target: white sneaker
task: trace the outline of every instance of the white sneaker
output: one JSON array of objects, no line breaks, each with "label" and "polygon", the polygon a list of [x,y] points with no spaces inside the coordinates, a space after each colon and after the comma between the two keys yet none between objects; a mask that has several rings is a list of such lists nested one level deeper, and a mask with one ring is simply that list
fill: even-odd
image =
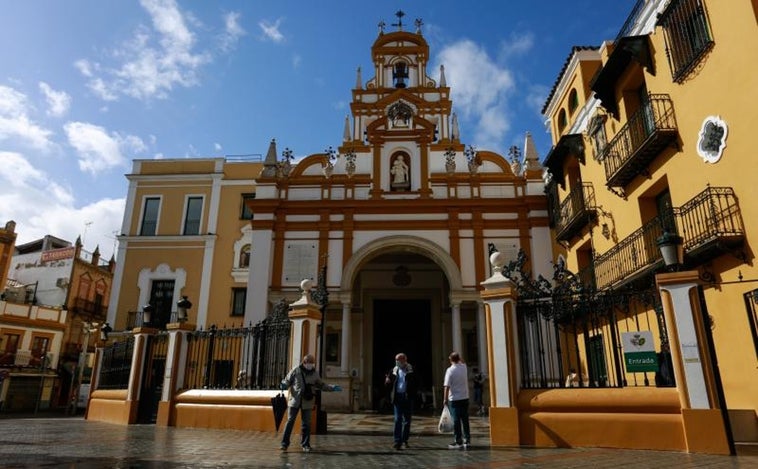
[{"label": "white sneaker", "polygon": [[463,445],[457,443],[453,443],[448,445],[448,449],[462,449],[463,447]]},{"label": "white sneaker", "polygon": [[303,452],[311,452],[311,447],[309,446],[304,446],[303,448]]},{"label": "white sneaker", "polygon": [[471,446],[470,443],[464,443],[462,446],[464,450],[469,450]]}]

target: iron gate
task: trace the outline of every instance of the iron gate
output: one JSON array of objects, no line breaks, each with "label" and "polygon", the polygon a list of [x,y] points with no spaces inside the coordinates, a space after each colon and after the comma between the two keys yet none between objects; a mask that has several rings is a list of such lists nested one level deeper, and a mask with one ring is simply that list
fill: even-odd
[{"label": "iron gate", "polygon": [[[516,309],[521,388],[602,387],[647,386],[653,384],[664,387],[674,385],[665,323],[658,293],[652,284],[645,288],[596,291],[591,270],[578,275],[568,271],[562,258],[555,264],[552,282],[540,275],[535,280],[526,269],[527,259],[522,249],[516,260],[503,268],[503,274],[516,284],[518,294]],[[658,354],[659,370],[654,373],[627,373],[624,364],[620,329],[627,331],[656,330],[659,337],[660,350]]]}]

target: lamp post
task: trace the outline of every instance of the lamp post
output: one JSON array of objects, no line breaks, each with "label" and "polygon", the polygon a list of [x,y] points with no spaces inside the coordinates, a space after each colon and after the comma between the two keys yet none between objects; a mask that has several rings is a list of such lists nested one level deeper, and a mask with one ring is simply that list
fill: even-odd
[{"label": "lamp post", "polygon": [[672,233],[667,230],[655,241],[661,252],[665,266],[670,271],[677,271],[683,264],[683,238],[675,233]]},{"label": "lamp post", "polygon": [[188,319],[188,310],[192,307],[192,303],[189,301],[187,296],[182,296],[181,300],[177,302],[177,321],[184,324]]},{"label": "lamp post", "polygon": [[152,312],[153,314],[155,308],[151,304],[147,303],[149,304],[144,305],[142,309],[143,309],[142,316],[142,322],[141,326],[146,327],[150,324],[152,317]]},{"label": "lamp post", "polygon": [[[659,370],[656,374],[656,386],[675,386],[675,381],[667,330],[662,305],[657,305],[655,309],[660,335],[660,343],[661,351],[659,355]],[[684,263],[683,256],[683,238],[667,230],[655,241],[661,252],[665,268],[670,272],[675,272],[679,270]]]},{"label": "lamp post", "polygon": [[[98,330],[98,323],[92,323],[84,322],[82,324],[84,336],[83,335],[82,347],[77,366],[78,370],[76,382],[76,394],[71,396],[71,406],[72,408],[71,413],[76,415],[79,395],[81,392],[81,388],[83,379],[84,369],[88,352],[90,334]],[[74,381],[72,376],[70,393],[71,395],[74,387]]]}]

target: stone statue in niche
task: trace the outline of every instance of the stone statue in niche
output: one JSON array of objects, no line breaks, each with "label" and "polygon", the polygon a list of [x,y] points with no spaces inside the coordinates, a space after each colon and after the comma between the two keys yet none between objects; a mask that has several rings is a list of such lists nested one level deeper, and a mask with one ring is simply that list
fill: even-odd
[{"label": "stone statue in niche", "polygon": [[410,187],[410,174],[408,165],[403,154],[395,156],[390,168],[391,180],[391,190],[408,190]]}]

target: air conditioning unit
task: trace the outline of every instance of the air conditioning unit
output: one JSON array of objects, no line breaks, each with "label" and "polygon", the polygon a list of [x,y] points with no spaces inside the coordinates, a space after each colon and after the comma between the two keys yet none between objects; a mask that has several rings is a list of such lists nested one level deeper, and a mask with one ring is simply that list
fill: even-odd
[{"label": "air conditioning unit", "polygon": [[56,280],[56,286],[64,289],[68,287],[69,283],[69,279],[66,277],[61,277]]}]

